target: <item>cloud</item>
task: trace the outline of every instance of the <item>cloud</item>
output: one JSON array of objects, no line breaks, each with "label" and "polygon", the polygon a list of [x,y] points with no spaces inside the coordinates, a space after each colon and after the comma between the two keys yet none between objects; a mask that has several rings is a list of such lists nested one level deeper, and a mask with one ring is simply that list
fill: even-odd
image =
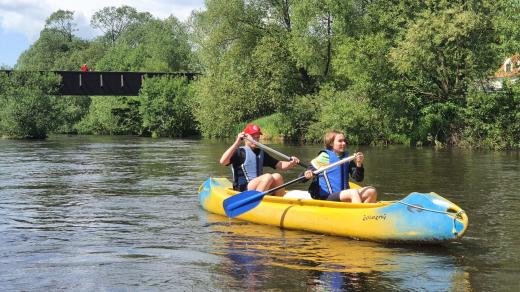
[{"label": "cloud", "polygon": [[45,11],[46,8],[41,4],[44,2],[30,1],[12,1],[0,0],[0,26],[3,31],[8,33],[13,32],[20,32],[30,39],[35,39],[38,35],[48,15]]},{"label": "cloud", "polygon": [[148,12],[159,18],[165,18],[172,15],[181,20],[186,20],[193,10],[200,10],[204,7],[203,0],[196,0],[192,1],[184,0],[175,0],[171,1],[165,0],[149,0],[145,1],[139,0],[116,0],[108,2],[101,0],[74,1],[52,0],[0,0],[0,29],[6,33],[22,33],[32,42],[38,38],[39,33],[43,28],[45,21],[51,14],[59,9],[74,11],[75,20],[78,26],[78,35],[85,38],[89,38],[95,36],[98,32],[94,31],[90,26],[90,20],[92,15],[104,7],[111,6],[118,7],[122,5],[127,5],[133,7],[141,12]]}]

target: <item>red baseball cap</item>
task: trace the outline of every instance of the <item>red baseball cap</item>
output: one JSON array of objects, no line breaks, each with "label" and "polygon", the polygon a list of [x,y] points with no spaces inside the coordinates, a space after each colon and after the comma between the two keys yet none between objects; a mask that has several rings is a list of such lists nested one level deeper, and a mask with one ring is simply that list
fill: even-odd
[{"label": "red baseball cap", "polygon": [[249,124],[244,128],[243,132],[250,135],[258,134],[263,135],[259,126],[255,124]]}]

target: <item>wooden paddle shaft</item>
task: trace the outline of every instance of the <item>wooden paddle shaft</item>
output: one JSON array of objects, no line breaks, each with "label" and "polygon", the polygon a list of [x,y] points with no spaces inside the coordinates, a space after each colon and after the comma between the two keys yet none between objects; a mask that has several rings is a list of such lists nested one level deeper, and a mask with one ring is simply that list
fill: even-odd
[{"label": "wooden paddle shaft", "polygon": [[[243,138],[250,142],[267,151],[279,156],[280,157],[288,161],[291,161],[291,157],[288,156],[282,153],[263,144],[253,139],[252,139],[246,135]],[[307,168],[308,167],[304,164],[300,162],[299,165],[305,168]]]},{"label": "wooden paddle shaft", "polygon": [[317,175],[329,169],[333,168],[337,166],[351,161],[355,159],[356,155],[355,154],[350,156],[349,156],[331,164],[324,167],[320,168],[313,172],[314,175]]},{"label": "wooden paddle shaft", "polygon": [[[355,155],[350,156],[343,159],[321,168],[314,171],[313,174],[316,175],[335,167],[340,165],[351,161],[355,159]],[[305,176],[301,176],[288,182],[262,193],[262,196],[276,191],[285,187],[292,184],[305,179]]]}]

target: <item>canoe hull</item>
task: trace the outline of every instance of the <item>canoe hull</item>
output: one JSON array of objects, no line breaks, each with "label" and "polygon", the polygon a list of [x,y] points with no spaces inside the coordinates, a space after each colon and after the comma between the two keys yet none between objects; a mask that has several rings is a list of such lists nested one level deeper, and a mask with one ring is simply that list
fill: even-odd
[{"label": "canoe hull", "polygon": [[[265,196],[261,203],[253,209],[237,217],[237,219],[284,228],[301,230],[349,237],[364,240],[391,242],[419,242],[436,243],[456,240],[461,238],[467,229],[468,223],[468,217],[461,208],[437,194],[431,193],[426,194],[412,193],[402,200],[398,201],[385,201],[369,204],[358,204],[312,200],[291,199],[271,196]],[[237,193],[231,189],[231,183],[226,178],[208,178],[199,189],[199,202],[206,211],[225,216],[223,205],[223,200]]]}]

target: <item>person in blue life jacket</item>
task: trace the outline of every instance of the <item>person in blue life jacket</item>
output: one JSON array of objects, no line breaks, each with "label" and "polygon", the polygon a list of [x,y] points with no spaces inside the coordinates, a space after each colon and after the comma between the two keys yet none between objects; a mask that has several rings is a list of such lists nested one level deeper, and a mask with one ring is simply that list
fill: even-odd
[{"label": "person in blue life jacket", "polygon": [[[254,124],[248,124],[242,132],[238,134],[234,143],[225,151],[220,159],[220,164],[227,166],[231,164],[233,176],[233,188],[238,191],[253,190],[262,192],[278,186],[284,183],[283,177],[278,173],[263,173],[263,167],[268,166],[274,169],[285,170],[292,168],[300,162],[297,157],[292,156],[290,161],[280,161],[274,158],[251,142],[243,139],[245,135],[249,135],[254,140],[258,142],[262,133],[260,127]],[[285,190],[281,189],[273,193],[278,196],[283,196]],[[245,146],[239,146],[243,140]]]},{"label": "person in blue life jacket", "polygon": [[[309,188],[309,192],[314,199],[358,203],[372,203],[377,201],[377,192],[375,188],[370,186],[364,187],[360,189],[349,189],[349,175],[354,180],[358,182],[362,181],[364,177],[364,170],[363,163],[364,157],[362,152],[358,152],[354,154],[356,159],[321,173],[311,184]],[[303,173],[308,180],[314,177],[313,171],[349,156],[346,150],[347,144],[344,133],[336,130],[325,133],[324,140],[325,149],[320,152],[317,157],[312,160],[308,170]]]}]

